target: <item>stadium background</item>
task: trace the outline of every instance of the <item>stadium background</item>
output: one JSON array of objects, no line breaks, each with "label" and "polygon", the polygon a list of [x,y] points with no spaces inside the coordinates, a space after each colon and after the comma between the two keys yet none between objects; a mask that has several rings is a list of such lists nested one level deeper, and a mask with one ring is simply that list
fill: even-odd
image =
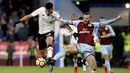
[{"label": "stadium background", "polygon": [[[119,73],[120,72],[120,70],[125,70],[121,68],[127,68],[127,66],[125,64],[125,60],[130,54],[130,12],[130,8],[125,8],[125,4],[130,2],[129,0],[0,0],[0,67],[1,65],[0,70],[5,73],[9,73],[3,70],[6,68],[7,52],[6,52],[9,41],[14,41],[13,44],[15,48],[14,57],[14,66],[12,67],[9,67],[9,69],[17,68],[19,67],[14,67],[15,66],[19,66],[20,64],[20,50],[22,47],[23,61],[23,66],[29,66],[29,59],[28,46],[30,45],[30,41],[34,40],[38,50],[37,40],[38,24],[37,17],[31,19],[27,22],[24,23],[26,24],[20,24],[14,28],[13,25],[17,20],[25,15],[30,13],[36,9],[40,7],[45,5],[46,2],[50,1],[54,3],[54,9],[60,13],[64,20],[65,19],[71,19],[71,15],[73,14],[77,14],[80,16],[81,16],[86,12],[91,12],[93,19],[93,21],[99,21],[99,18],[102,16],[107,18],[108,19],[115,17],[119,14],[122,13],[123,15],[123,20],[117,22],[113,24],[112,25],[113,28],[116,34],[116,35],[113,39],[113,56],[111,62],[112,67],[117,68],[117,67],[120,69],[115,69],[115,70],[115,73]],[[73,69],[71,68],[73,64],[71,59],[72,58],[70,54],[67,54],[65,58],[65,66],[68,67],[62,70],[66,70]],[[103,60],[100,52],[99,48],[95,50],[95,51],[97,55],[96,57],[98,61],[102,63]],[[69,33],[63,33],[65,34],[63,40],[65,45],[68,41],[69,43]],[[27,69],[36,69],[34,68],[36,67],[25,67],[25,71]],[[36,55],[36,57],[40,57],[39,52],[37,52]],[[100,67],[102,67],[101,63],[97,65]],[[62,28],[62,32],[64,32],[65,28]],[[129,70],[125,72],[128,73],[130,72]],[[46,72],[47,66],[43,71],[45,70]],[[36,68],[37,70],[42,70]],[[59,46],[61,45],[58,45],[59,49],[60,48]],[[70,58],[66,58],[69,56]],[[102,68],[98,70],[102,70]],[[59,69],[58,69],[59,71],[61,70]],[[16,71],[11,71],[14,72]],[[116,72],[117,71],[119,71],[119,72]]]}]

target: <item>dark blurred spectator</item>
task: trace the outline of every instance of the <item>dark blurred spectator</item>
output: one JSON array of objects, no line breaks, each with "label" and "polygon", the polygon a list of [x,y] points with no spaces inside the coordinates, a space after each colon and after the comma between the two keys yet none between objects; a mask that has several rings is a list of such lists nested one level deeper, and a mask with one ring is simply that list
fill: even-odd
[{"label": "dark blurred spectator", "polygon": [[17,11],[13,11],[9,17],[9,22],[10,24],[14,24],[19,18],[17,14]]},{"label": "dark blurred spectator", "polygon": [[2,29],[1,30],[1,25],[0,27],[0,41],[3,41],[4,35],[4,33]]},{"label": "dark blurred spectator", "polygon": [[5,37],[7,33],[7,21],[4,19],[2,19],[1,22],[1,29],[3,30],[4,34]]},{"label": "dark blurred spectator", "polygon": [[12,66],[13,64],[13,58],[14,48],[12,44],[12,41],[10,41],[8,47],[7,48],[8,58],[6,64],[7,66],[10,65]]},{"label": "dark blurred spectator", "polygon": [[30,58],[30,65],[35,65],[36,55],[36,46],[34,41],[31,41],[31,43],[28,49]]},{"label": "dark blurred spectator", "polygon": [[28,39],[29,29],[29,25],[27,24],[22,24],[21,22],[20,26],[19,31],[18,29],[17,36],[18,40],[23,41],[27,41]]},{"label": "dark blurred spectator", "polygon": [[37,17],[34,17],[31,21],[31,18],[29,22],[30,30],[30,34],[29,35],[33,37],[33,40],[37,40],[36,39],[38,35],[38,21]]},{"label": "dark blurred spectator", "polygon": [[125,66],[129,69],[130,69],[130,50],[127,57],[124,61],[125,62]]},{"label": "dark blurred spectator", "polygon": [[7,33],[7,40],[10,41],[15,41],[16,39],[16,37],[15,32],[13,27],[10,27],[10,28]]}]

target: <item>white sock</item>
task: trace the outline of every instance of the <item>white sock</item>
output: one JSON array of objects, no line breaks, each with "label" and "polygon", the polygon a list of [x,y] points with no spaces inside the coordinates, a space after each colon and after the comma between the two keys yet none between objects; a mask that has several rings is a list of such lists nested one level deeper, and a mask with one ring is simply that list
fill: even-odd
[{"label": "white sock", "polygon": [[73,59],[74,64],[74,68],[75,67],[79,66],[77,64],[78,59]]},{"label": "white sock", "polygon": [[86,65],[84,64],[82,65],[83,69],[83,72],[86,71]]},{"label": "white sock", "polygon": [[51,46],[50,45],[47,49],[47,57],[51,57],[52,58],[53,51],[53,47]]}]

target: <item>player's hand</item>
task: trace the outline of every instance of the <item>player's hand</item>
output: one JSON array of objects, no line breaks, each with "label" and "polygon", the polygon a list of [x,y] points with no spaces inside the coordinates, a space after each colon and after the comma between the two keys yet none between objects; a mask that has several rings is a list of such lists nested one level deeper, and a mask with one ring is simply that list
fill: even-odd
[{"label": "player's hand", "polygon": [[106,35],[100,37],[103,38],[109,38],[110,36],[110,34],[106,34]]},{"label": "player's hand", "polygon": [[16,25],[17,24],[21,22],[20,20],[18,21],[16,21],[13,26],[15,27]]},{"label": "player's hand", "polygon": [[73,33],[73,35],[75,38],[75,39],[79,36],[78,33]]},{"label": "player's hand", "polygon": [[122,14],[120,14],[119,16],[118,14],[117,20],[122,19]]}]

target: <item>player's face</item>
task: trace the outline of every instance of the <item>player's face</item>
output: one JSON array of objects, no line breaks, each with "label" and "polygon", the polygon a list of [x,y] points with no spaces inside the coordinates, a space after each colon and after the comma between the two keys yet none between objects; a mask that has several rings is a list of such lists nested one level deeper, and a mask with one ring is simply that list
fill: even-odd
[{"label": "player's face", "polygon": [[74,14],[76,15],[72,15],[72,20],[77,20],[78,19],[78,15]]},{"label": "player's face", "polygon": [[53,13],[53,9],[46,9],[46,11],[45,11],[47,15],[48,16],[49,16]]},{"label": "player's face", "polygon": [[107,20],[104,18],[99,20],[101,21],[100,22]]},{"label": "player's face", "polygon": [[90,23],[91,19],[91,16],[89,15],[84,15],[83,18],[83,23],[86,24]]}]

